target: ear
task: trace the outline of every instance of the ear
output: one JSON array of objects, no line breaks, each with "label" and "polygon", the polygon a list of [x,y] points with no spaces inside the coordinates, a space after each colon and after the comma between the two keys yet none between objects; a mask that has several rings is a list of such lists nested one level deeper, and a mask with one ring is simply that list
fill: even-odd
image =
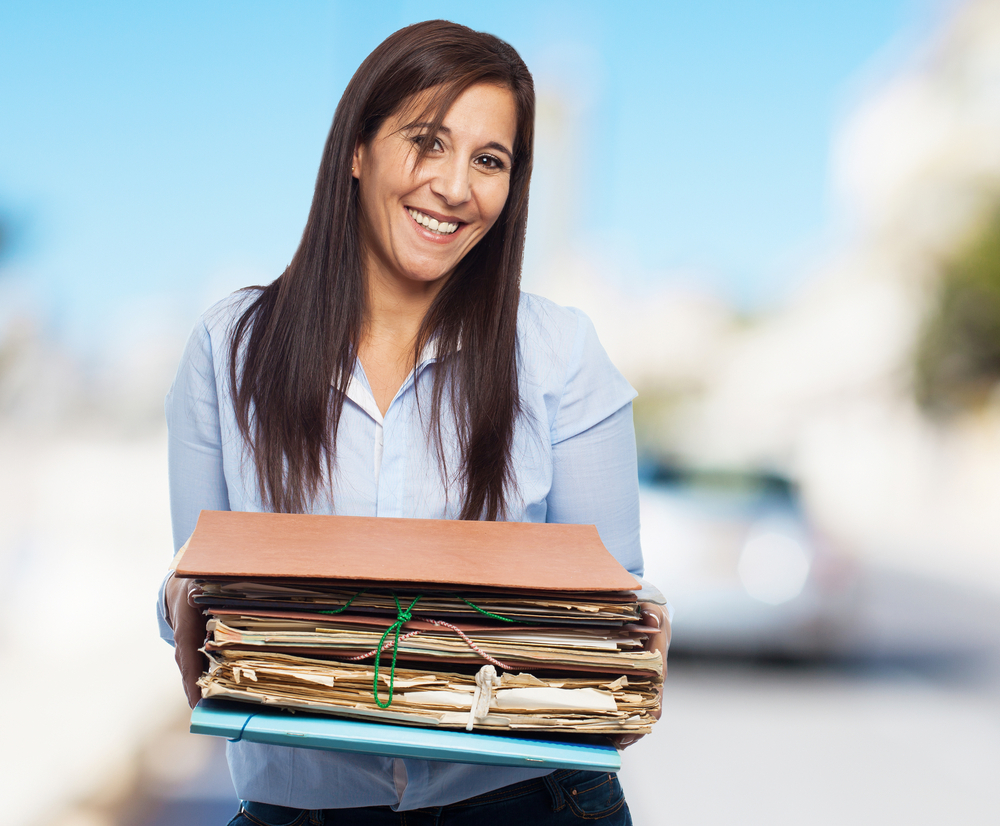
[{"label": "ear", "polygon": [[363,166],[364,151],[365,147],[359,141],[355,146],[352,158],[352,176],[356,179],[360,179]]}]

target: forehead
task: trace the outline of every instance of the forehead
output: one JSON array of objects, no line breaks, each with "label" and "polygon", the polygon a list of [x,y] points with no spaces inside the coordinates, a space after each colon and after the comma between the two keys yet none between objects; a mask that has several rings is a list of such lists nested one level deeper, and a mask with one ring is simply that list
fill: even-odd
[{"label": "forehead", "polygon": [[[492,84],[474,84],[459,94],[442,119],[442,127],[451,133],[470,139],[480,138],[484,142],[500,142],[512,149],[517,129],[517,115],[515,99],[509,89]],[[433,101],[440,89],[433,87],[410,98],[387,126],[393,131],[414,123],[430,123],[433,119]]]}]

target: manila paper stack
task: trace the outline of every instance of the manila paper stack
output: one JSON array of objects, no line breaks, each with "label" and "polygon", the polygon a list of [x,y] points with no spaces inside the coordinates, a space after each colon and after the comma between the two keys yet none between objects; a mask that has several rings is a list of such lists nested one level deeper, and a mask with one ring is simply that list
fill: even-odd
[{"label": "manila paper stack", "polygon": [[605,549],[594,526],[202,511],[196,529],[176,562],[176,576],[194,578],[203,590],[196,599],[209,618],[205,650],[211,665],[199,682],[204,698],[234,700],[389,723],[440,728],[488,730],[495,733],[548,732],[592,734],[647,733],[653,724],[663,677],[661,654],[644,648],[650,629],[640,624],[636,581]]}]

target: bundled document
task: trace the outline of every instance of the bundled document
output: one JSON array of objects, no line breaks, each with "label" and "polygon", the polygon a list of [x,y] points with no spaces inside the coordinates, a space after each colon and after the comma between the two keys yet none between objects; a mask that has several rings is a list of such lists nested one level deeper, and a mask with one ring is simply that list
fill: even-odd
[{"label": "bundled document", "polygon": [[211,666],[199,682],[204,696],[404,725],[504,732],[646,733],[654,721],[663,674],[661,654],[645,648],[650,629],[640,623],[636,580],[607,552],[593,526],[218,512],[204,511],[177,563],[176,575],[194,578],[202,588],[196,599],[209,616],[205,650]]}]

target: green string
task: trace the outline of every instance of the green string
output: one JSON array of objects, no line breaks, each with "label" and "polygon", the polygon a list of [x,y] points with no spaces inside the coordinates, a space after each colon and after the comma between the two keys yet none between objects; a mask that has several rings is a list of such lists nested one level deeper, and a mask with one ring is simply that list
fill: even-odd
[{"label": "green string", "polygon": [[327,614],[339,614],[346,610],[355,600],[366,592],[366,588],[358,592],[349,599],[342,607],[335,609],[318,611],[318,613]]},{"label": "green string", "polygon": [[[408,607],[404,610],[394,592],[392,595],[397,607],[397,618],[384,632],[376,650],[373,684],[373,693],[375,701],[380,708],[386,709],[391,705],[394,691],[394,679],[400,630],[412,617],[411,611],[423,595],[417,595]],[[394,633],[392,664],[390,669],[389,698],[384,705],[379,696],[378,679],[382,648],[389,633]],[[481,608],[463,597],[458,597],[466,604],[478,612],[494,619],[510,623],[518,623],[531,624],[529,620],[516,620],[493,613]],[[357,598],[366,593],[366,589],[360,591],[354,595],[340,608],[320,611],[317,613],[328,614],[339,614],[346,610]]]},{"label": "green string", "polygon": [[505,617],[488,611],[477,606],[463,597],[459,597],[463,602],[477,611],[489,617],[509,623],[516,623],[531,624],[531,620],[517,620]]},{"label": "green string", "polygon": [[[510,623],[516,623],[531,624],[531,620],[518,620],[502,616],[483,609],[463,597],[459,597],[464,603],[478,612],[494,619]],[[344,605],[337,609],[323,610],[318,611],[317,613],[328,614],[338,614],[344,611],[359,597],[365,593],[367,589],[358,592],[349,599]],[[421,598],[418,595],[417,599]]]},{"label": "green string", "polygon": [[[411,611],[422,595],[417,595],[406,610],[402,608],[397,597],[393,594],[393,598],[396,604],[398,615],[396,621],[389,626],[383,634],[376,651],[373,684],[373,695],[378,706],[383,709],[389,708],[393,699],[394,677],[399,637],[401,627],[412,618]],[[378,693],[378,681],[379,669],[382,647],[387,636],[394,631],[395,633],[389,687],[389,700],[383,704]]]}]

